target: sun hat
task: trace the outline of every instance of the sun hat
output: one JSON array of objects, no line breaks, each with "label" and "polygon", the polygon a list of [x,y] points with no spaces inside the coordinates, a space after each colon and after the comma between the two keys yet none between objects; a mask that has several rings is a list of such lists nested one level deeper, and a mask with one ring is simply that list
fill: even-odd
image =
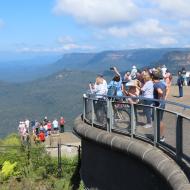
[{"label": "sun hat", "polygon": [[126,86],[129,86],[127,87],[132,86],[138,87],[137,82],[136,80],[133,80],[129,81],[127,84],[126,82]]}]

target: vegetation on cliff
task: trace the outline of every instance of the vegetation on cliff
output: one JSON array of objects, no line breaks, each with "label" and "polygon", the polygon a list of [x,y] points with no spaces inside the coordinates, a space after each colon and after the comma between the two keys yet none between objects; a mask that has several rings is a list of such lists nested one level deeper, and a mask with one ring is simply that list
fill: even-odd
[{"label": "vegetation on cliff", "polygon": [[12,189],[16,190],[25,189],[34,189],[55,190],[83,189],[83,186],[80,181],[79,171],[80,165],[80,161],[77,157],[71,158],[62,158],[62,168],[61,177],[58,177],[58,163],[57,158],[50,157],[47,153],[45,147],[42,145],[21,145],[20,140],[17,135],[11,134],[5,138],[0,141],[0,190],[5,190]]}]

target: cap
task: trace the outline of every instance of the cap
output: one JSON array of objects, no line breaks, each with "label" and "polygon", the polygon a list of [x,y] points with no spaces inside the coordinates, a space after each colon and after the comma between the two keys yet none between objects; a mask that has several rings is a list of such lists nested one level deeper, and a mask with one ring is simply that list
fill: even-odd
[{"label": "cap", "polygon": [[132,68],[135,69],[136,69],[136,68],[135,64]]}]

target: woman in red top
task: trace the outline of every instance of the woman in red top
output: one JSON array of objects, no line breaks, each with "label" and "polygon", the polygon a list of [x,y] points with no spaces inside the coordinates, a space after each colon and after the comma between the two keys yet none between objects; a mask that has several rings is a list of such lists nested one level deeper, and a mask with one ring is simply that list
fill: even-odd
[{"label": "woman in red top", "polygon": [[50,135],[51,134],[52,124],[49,120],[47,124],[48,135]]}]

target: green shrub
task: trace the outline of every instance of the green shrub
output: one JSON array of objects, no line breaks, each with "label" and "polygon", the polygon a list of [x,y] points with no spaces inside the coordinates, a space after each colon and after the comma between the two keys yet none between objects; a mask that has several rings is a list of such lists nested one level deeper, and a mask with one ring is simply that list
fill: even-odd
[{"label": "green shrub", "polygon": [[9,161],[5,161],[3,164],[2,169],[0,173],[1,178],[4,180],[6,180],[12,176],[16,176],[20,174],[20,172],[16,171],[17,162],[14,162],[12,165]]},{"label": "green shrub", "polygon": [[12,145],[10,146],[15,145],[20,146],[21,145],[19,136],[16,134],[13,133],[9,135],[4,139],[3,140],[3,145]]}]

